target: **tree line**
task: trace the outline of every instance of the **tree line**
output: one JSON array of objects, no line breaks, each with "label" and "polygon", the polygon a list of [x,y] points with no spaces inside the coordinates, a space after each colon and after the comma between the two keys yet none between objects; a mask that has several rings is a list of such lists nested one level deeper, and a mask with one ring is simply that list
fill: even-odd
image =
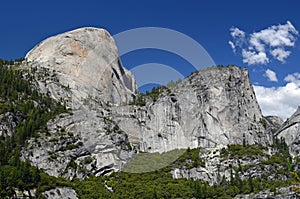
[{"label": "tree line", "polygon": [[[37,136],[43,132],[47,132],[47,122],[61,113],[66,111],[65,107],[56,102],[49,97],[39,93],[36,89],[31,86],[30,82],[24,79],[22,72],[16,65],[23,59],[12,61],[7,61],[0,59],[0,114],[11,113],[16,124],[13,135],[5,135],[4,130],[0,137],[0,198],[13,197],[15,193],[13,188],[17,188],[20,190],[28,190],[38,186],[41,180],[40,175],[40,170],[35,167],[30,166],[28,162],[20,161],[20,151],[26,144],[26,142],[29,138]],[[7,121],[8,126],[10,121]]]}]

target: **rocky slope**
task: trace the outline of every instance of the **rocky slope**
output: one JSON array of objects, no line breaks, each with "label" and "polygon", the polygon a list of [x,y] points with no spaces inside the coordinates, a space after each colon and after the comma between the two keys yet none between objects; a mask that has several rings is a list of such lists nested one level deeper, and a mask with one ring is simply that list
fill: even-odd
[{"label": "rocky slope", "polygon": [[4,137],[13,135],[18,122],[22,121],[23,118],[21,117],[19,113],[14,113],[14,114],[10,112],[5,112],[7,113],[0,114],[0,136],[4,136]]},{"label": "rocky slope", "polygon": [[140,151],[147,152],[163,152],[181,148],[216,148],[232,144],[258,144],[267,145],[273,143],[271,131],[265,129],[264,121],[248,76],[247,70],[233,66],[225,67],[215,67],[202,71],[197,72],[172,88],[160,89],[155,98],[145,97],[146,104],[142,106],[132,104],[137,91],[134,78],[122,65],[119,59],[116,47],[112,38],[105,30],[93,28],[82,28],[46,39],[26,55],[26,63],[23,68],[28,74],[32,73],[35,85],[40,91],[65,104],[70,110],[68,114],[63,114],[48,123],[49,133],[29,141],[27,147],[22,150],[22,158],[28,160],[51,175],[72,178],[76,177],[83,178],[91,174],[98,176],[120,170],[132,156]]},{"label": "rocky slope", "polygon": [[284,122],[283,119],[277,116],[266,116],[264,117],[268,124],[268,125],[271,129],[274,134],[281,126],[282,126]]},{"label": "rocky slope", "polygon": [[91,28],[82,28],[49,38],[39,44],[26,55],[26,65],[22,67],[27,74],[26,77],[33,80],[35,85],[39,90],[64,104],[71,110],[71,114],[62,115],[55,120],[49,122],[48,127],[50,135],[42,136],[37,139],[29,141],[29,147],[23,151],[23,159],[28,159],[32,164],[44,169],[48,174],[56,176],[64,176],[70,178],[77,177],[81,178],[92,173],[98,175],[120,169],[130,156],[129,144],[126,134],[118,130],[116,124],[105,116],[109,110],[106,104],[115,105],[125,104],[133,100],[137,91],[135,81],[131,73],[124,68],[120,61],[114,41],[107,31],[103,29]]},{"label": "rocky slope", "polygon": [[259,178],[266,178],[269,180],[287,180],[289,175],[286,171],[285,158],[281,157],[282,151],[275,150],[268,147],[264,147],[257,145],[246,145],[245,147],[241,145],[230,145],[229,147],[209,149],[203,149],[199,151],[199,156],[204,164],[196,166],[184,165],[174,167],[171,172],[174,179],[183,178],[191,179],[207,182],[211,185],[217,184],[221,184],[222,180],[233,181],[237,179],[245,180]]},{"label": "rocky slope", "polygon": [[227,67],[214,67],[195,73],[183,81],[173,88],[163,90],[155,102],[151,101],[142,107],[128,106],[116,107],[112,108],[111,116],[128,135],[130,142],[138,145],[139,150],[150,152],[163,152],[181,148],[195,148],[197,147],[210,148],[232,144],[242,144],[243,141],[249,144],[259,143],[265,145],[272,143],[272,134],[265,129],[263,125],[263,118],[254,93],[251,83],[249,79],[247,70],[233,66]]},{"label": "rocky slope", "polygon": [[299,194],[297,193],[297,189],[299,189],[300,187],[299,185],[294,185],[292,186],[280,188],[276,188],[276,191],[272,192],[269,190],[260,191],[259,193],[244,194],[240,194],[234,197],[236,199],[262,199],[266,198],[267,199],[295,199],[299,198]]},{"label": "rocky slope", "polygon": [[51,199],[60,199],[64,198],[73,199],[78,199],[76,192],[73,189],[69,188],[58,188],[51,190],[47,191],[42,194],[44,198]]},{"label": "rocky slope", "polygon": [[300,144],[299,146],[300,140],[300,107],[298,107],[298,108],[294,114],[288,119],[284,123],[278,130],[275,134],[279,139],[283,138],[289,147],[291,154],[298,157],[300,156]]}]

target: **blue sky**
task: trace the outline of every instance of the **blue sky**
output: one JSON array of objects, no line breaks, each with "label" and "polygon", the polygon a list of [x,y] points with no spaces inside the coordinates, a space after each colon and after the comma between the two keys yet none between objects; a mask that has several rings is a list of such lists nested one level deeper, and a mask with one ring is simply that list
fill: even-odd
[{"label": "blue sky", "polygon": [[[300,14],[299,10],[300,4],[298,0],[246,1],[218,1],[214,0],[206,1],[159,1],[155,0],[147,1],[99,1],[94,0],[78,1],[34,1],[18,1],[12,0],[1,3],[0,20],[1,24],[0,39],[0,57],[6,59],[24,57],[26,53],[38,43],[47,37],[83,26],[101,27],[106,29],[113,35],[135,28],[148,27],[159,27],[177,31],[184,34],[198,42],[207,52],[216,64],[224,65],[233,64],[249,69],[250,77],[255,86],[257,98],[265,115],[277,115],[283,118],[289,117],[300,103],[300,68],[300,44],[297,31],[300,31]],[[136,66],[149,63],[159,63],[178,69],[184,76],[191,72],[190,63],[173,53],[155,49],[149,50],[136,50],[121,57],[123,64],[130,69]],[[273,43],[277,38],[283,42],[277,45]],[[229,44],[230,40],[235,47],[235,53]],[[238,33],[244,35],[242,40]]]}]

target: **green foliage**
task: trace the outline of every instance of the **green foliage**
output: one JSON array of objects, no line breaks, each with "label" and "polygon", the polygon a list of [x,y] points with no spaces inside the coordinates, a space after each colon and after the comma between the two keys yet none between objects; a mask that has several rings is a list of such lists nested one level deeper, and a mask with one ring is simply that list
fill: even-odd
[{"label": "green foliage", "polygon": [[111,193],[105,186],[105,179],[104,177],[100,177],[90,176],[90,178],[85,180],[80,180],[76,179],[72,184],[72,186],[75,190],[79,197],[79,198],[90,199],[105,199],[112,198],[112,194]]},{"label": "green foliage", "polygon": [[171,88],[171,89],[176,87],[176,86],[182,82],[182,80],[180,77],[178,80],[174,82],[173,80],[169,81],[166,86],[167,88]]},{"label": "green foliage", "polygon": [[259,122],[264,126],[262,127],[267,128],[268,124],[269,123],[265,120],[267,119],[262,118],[261,117]]},{"label": "green foliage", "polygon": [[11,66],[15,64],[17,64],[23,61],[25,59],[23,58],[18,58],[14,60],[10,59],[11,60],[4,60],[0,58],[0,67],[7,65],[5,66]]},{"label": "green foliage", "polygon": [[157,99],[158,99],[159,95],[165,91],[169,93],[170,93],[170,89],[168,87],[164,86],[159,86],[157,87],[153,87],[151,91],[151,92],[146,91],[146,95],[145,93],[144,95],[151,98],[154,103]]},{"label": "green foliage", "polygon": [[198,166],[205,167],[205,164],[201,159],[199,155],[200,151],[200,147],[196,149],[189,149],[185,150],[181,149],[182,150],[176,149],[168,152],[162,153],[140,153],[133,157],[133,159],[128,162],[123,170],[124,172],[137,173],[141,173],[153,171],[163,168],[165,168],[166,171],[171,169],[170,164],[174,168],[179,168],[183,167],[187,168],[200,167]]},{"label": "green foliage", "polygon": [[[150,99],[154,102],[157,101],[158,97],[164,92],[171,93],[171,91],[168,87],[164,86],[159,86],[157,87],[153,87],[150,93],[148,90],[145,94],[143,94],[141,93],[137,95],[136,99],[132,102],[129,104],[132,105],[145,106],[146,104],[146,99]],[[179,81],[180,83],[180,80]]]},{"label": "green foliage", "polygon": [[40,94],[36,89],[32,88],[29,82],[22,78],[22,72],[17,68],[19,63],[11,61],[4,61],[0,59],[0,114],[10,112],[15,117],[14,119],[17,125],[14,129],[15,133],[10,136],[1,136],[0,143],[0,180],[2,183],[0,187],[0,192],[1,198],[8,197],[13,197],[15,187],[21,190],[27,190],[38,187],[39,183],[41,182],[40,171],[36,167],[31,167],[29,163],[20,161],[20,149],[26,145],[26,141],[31,137],[38,137],[40,132],[47,132],[46,123],[58,115],[59,113],[66,112],[65,108],[51,99],[50,97]]},{"label": "green foliage", "polygon": [[244,145],[233,144],[235,145],[229,145],[227,149],[223,148],[221,152],[221,157],[227,157],[242,158],[240,159],[247,157],[255,157],[259,155],[262,156],[266,156],[266,155],[263,151],[264,147],[260,145],[246,145],[246,143],[244,147]]},{"label": "green foliage", "polygon": [[13,197],[14,193],[14,188],[18,188],[20,190],[29,190],[34,188],[37,187],[41,179],[40,172],[40,170],[35,167],[29,166],[31,165],[27,162],[19,162],[19,166],[8,166],[10,165],[1,166],[0,175],[0,197],[2,198],[9,197]]},{"label": "green foliage", "polygon": [[159,170],[154,172],[138,174],[119,172],[121,173],[114,173],[108,180],[106,184],[114,191],[106,198],[231,198],[238,194],[246,194],[252,192],[257,192],[261,190],[274,188],[275,187],[280,187],[289,185],[290,181],[271,181],[259,179],[240,180],[240,179],[233,184],[225,181],[225,184],[210,186],[206,183],[200,181],[189,179],[173,179],[169,173],[165,172],[165,170]]},{"label": "green foliage", "polygon": [[137,173],[141,173],[148,172],[160,169],[170,165],[171,164],[179,157],[184,153],[184,150],[177,150],[179,149],[168,152],[162,153],[140,153],[136,155],[128,162],[123,170],[124,172]]},{"label": "green foliage", "polygon": [[20,146],[24,144],[26,140],[30,137],[37,136],[38,130],[42,131],[46,131],[46,123],[60,113],[65,112],[65,108],[56,102],[55,102],[49,97],[39,94],[37,90],[32,88],[29,82],[23,79],[21,71],[17,70],[13,70],[9,67],[5,66],[0,66],[0,108],[1,106],[0,113],[12,112],[20,117],[24,120],[20,121],[18,125],[15,129],[16,133],[12,139]]},{"label": "green foliage", "polygon": [[93,157],[89,156],[88,156],[84,158],[84,164],[88,164],[92,163],[93,159],[94,161]]},{"label": "green foliage", "polygon": [[[175,168],[181,168],[206,167],[199,155],[202,149],[175,150],[167,153],[159,154],[141,153],[134,158],[132,162],[129,162],[123,172],[114,173],[110,176],[96,177],[92,175],[83,180],[75,179],[69,181],[61,177],[57,178],[48,175],[41,170],[32,166],[26,161],[20,161],[20,151],[22,147],[26,146],[26,142],[30,137],[39,137],[41,132],[47,132],[46,123],[62,112],[66,112],[65,108],[48,97],[40,94],[30,86],[30,82],[23,79],[22,74],[17,67],[18,63],[11,60],[7,61],[0,59],[0,114],[10,112],[18,116],[15,134],[5,137],[0,135],[0,198],[15,198],[15,189],[24,190],[37,189],[36,197],[41,199],[41,193],[48,190],[59,187],[70,187],[74,189],[80,198],[111,198],[115,199],[122,198],[194,198],[198,199],[205,198],[231,198],[238,194],[254,192],[267,189],[275,191],[277,187],[288,186],[292,183],[300,183],[299,173],[293,169],[300,160],[292,161],[284,140],[275,140],[275,146],[279,152],[271,156],[266,156],[263,152],[264,148],[260,146],[249,146],[246,142],[241,145],[232,145],[221,151],[221,158],[238,158],[263,156],[268,158],[260,165],[279,165],[277,172],[290,177],[285,181],[271,181],[264,177],[245,180],[241,180],[237,171],[231,171],[232,180],[227,182],[224,177],[221,183],[211,186],[201,181],[189,179],[173,179],[170,171]],[[155,101],[162,92],[170,92],[166,87],[153,88],[152,92],[142,95],[137,104],[143,105],[145,96]],[[70,150],[82,146],[82,142],[66,146],[63,150]],[[68,168],[75,169],[81,167],[72,159],[68,164]],[[83,160],[85,164],[93,163],[93,158],[89,156]],[[112,131],[123,133],[116,125]],[[57,158],[53,152],[51,158]],[[242,166],[240,170],[248,169]],[[54,138],[51,142],[57,142]],[[154,164],[157,168],[153,169]],[[148,168],[149,172],[145,173]],[[70,132],[69,136],[73,136]]]},{"label": "green foliage", "polygon": [[146,104],[146,102],[144,98],[143,94],[138,94],[136,98],[133,102],[130,103],[130,105],[145,106]]},{"label": "green foliage", "polygon": [[59,150],[59,151],[63,151],[72,150],[78,148],[84,144],[81,142],[76,143],[78,144],[69,144],[66,146],[61,147]]},{"label": "green foliage", "polygon": [[[294,168],[298,161],[293,161],[289,153],[288,148],[284,140],[277,140],[276,138],[273,148],[276,152],[275,154],[271,155],[264,153],[265,148],[259,145],[246,145],[245,147],[241,145],[231,145],[226,149],[222,149],[221,153],[221,157],[225,158],[244,159],[244,160],[249,159],[260,159],[261,157],[265,158],[258,164],[248,164],[241,166],[240,163],[238,168],[232,168],[235,170],[241,172],[247,172],[248,169],[252,168],[256,168],[260,170],[264,170],[266,175],[270,174],[274,175],[275,178],[280,179],[280,176],[284,176],[290,179],[291,173],[294,169]],[[260,176],[266,179],[266,176]],[[268,171],[265,170],[266,166],[268,169]],[[233,174],[231,177],[232,178]]]},{"label": "green foliage", "polygon": [[180,167],[185,166],[187,168],[200,167],[198,166],[205,167],[205,164],[200,157],[200,148],[192,149],[189,148],[174,162],[173,167]]},{"label": "green foliage", "polygon": [[76,162],[72,159],[69,163],[68,162],[67,168],[71,168],[76,170],[78,166]]}]

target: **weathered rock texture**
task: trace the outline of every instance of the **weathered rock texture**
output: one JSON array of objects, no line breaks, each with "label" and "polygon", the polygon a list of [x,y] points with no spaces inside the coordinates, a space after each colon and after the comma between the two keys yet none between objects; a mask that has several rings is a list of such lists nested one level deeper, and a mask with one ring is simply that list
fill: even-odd
[{"label": "weathered rock texture", "polygon": [[103,175],[116,170],[120,169],[130,156],[131,151],[126,134],[118,128],[114,122],[105,115],[110,111],[106,104],[115,105],[126,104],[133,100],[137,91],[135,81],[131,73],[124,68],[120,61],[114,41],[106,30],[94,28],[82,28],[69,32],[65,33],[49,38],[42,42],[29,52],[26,56],[27,66],[23,67],[28,74],[32,74],[37,86],[41,92],[49,95],[53,98],[63,103],[72,110],[70,114],[63,115],[48,123],[49,135],[43,135],[38,138],[30,140],[27,150],[23,151],[23,159],[28,159],[32,164],[44,169],[48,174],[56,176],[64,176],[70,178],[77,177],[82,178],[92,173],[96,175]]},{"label": "weathered rock texture", "polygon": [[78,199],[76,192],[73,189],[69,188],[58,188],[54,189],[47,191],[43,193],[42,192],[43,197],[45,197],[47,199]]},{"label": "weathered rock texture", "polygon": [[273,142],[271,133],[266,131],[262,124],[262,115],[259,107],[246,69],[231,66],[229,67],[216,67],[195,73],[174,88],[162,93],[155,102],[149,103],[144,107],[125,106],[112,108],[112,117],[118,124],[129,136],[129,141],[139,145],[139,150],[151,152],[163,152],[178,148],[192,148],[201,147],[208,148],[231,144],[243,144],[243,142],[250,144],[259,143],[265,145]]},{"label": "weathered rock texture", "polygon": [[135,81],[131,74],[122,66],[118,56],[116,47],[111,37],[105,30],[93,28],[82,28],[47,39],[28,53],[26,57],[29,66],[23,69],[34,74],[35,84],[42,92],[48,94],[53,98],[64,103],[71,109],[70,114],[64,114],[48,123],[49,133],[29,141],[28,147],[22,151],[22,158],[43,169],[48,173],[55,176],[76,177],[82,178],[92,173],[96,175],[104,175],[113,171],[120,170],[131,157],[133,153],[138,151],[157,152],[162,152],[180,148],[194,148],[198,147],[211,148],[232,144],[253,144],[257,143],[265,145],[272,143],[272,137],[271,132],[265,130],[262,122],[262,115],[249,79],[247,70],[233,66],[227,67],[215,67],[202,71],[196,72],[173,88],[162,90],[156,100],[147,100],[146,106],[126,105],[133,100],[136,89]]},{"label": "weathered rock texture", "polygon": [[291,153],[292,154],[299,157],[300,155],[300,111],[300,107],[298,107],[297,111],[288,119],[284,123],[275,134],[279,139],[283,138],[288,146]]},{"label": "weathered rock texture", "polygon": [[[26,56],[26,60],[30,63],[31,67],[37,67],[37,72],[41,72],[45,69],[50,70],[52,74],[47,78],[41,78],[44,80],[38,82],[43,92],[49,92],[53,98],[60,100],[61,97],[68,102],[67,105],[76,109],[81,103],[83,99],[90,98],[100,99],[115,104],[127,103],[132,100],[133,96],[137,92],[135,81],[131,73],[122,66],[114,40],[106,30],[94,28],[81,28],[46,39],[30,51]],[[66,89],[61,89],[62,86]]]},{"label": "weathered rock texture", "polygon": [[298,189],[300,188],[299,185],[294,185],[292,186],[280,188],[276,188],[276,195],[275,193],[268,190],[261,191],[257,193],[245,194],[240,194],[234,197],[234,199],[295,199],[299,198],[299,194],[297,192]]},{"label": "weathered rock texture", "polygon": [[44,171],[53,176],[63,176],[71,179],[75,177],[83,178],[91,174],[98,176],[107,174],[121,169],[131,156],[131,147],[128,141],[127,134],[120,130],[114,122],[92,110],[75,110],[71,115],[67,114],[62,115],[48,124],[49,135],[41,134],[43,135],[38,138],[30,140],[27,149],[23,151],[23,158],[29,160],[32,164],[44,169]]},{"label": "weathered rock texture", "polygon": [[5,112],[7,113],[0,114],[0,136],[5,136],[3,137],[10,136],[14,135],[15,129],[15,128],[19,122],[21,122],[23,119],[20,114],[21,113],[15,112],[16,113],[9,112]]},{"label": "weathered rock texture", "polygon": [[[248,148],[243,155],[234,155],[229,152],[228,154],[223,152],[229,149],[225,147],[224,148],[204,149],[200,150],[199,156],[206,165],[200,165],[196,167],[192,167],[184,165],[179,167],[175,166],[171,172],[174,179],[181,178],[185,178],[204,181],[209,183],[210,185],[219,184],[225,179],[229,181],[238,178],[242,180],[246,180],[250,178],[260,178],[267,175],[268,180],[287,180],[288,176],[286,174],[277,172],[285,168],[283,165],[270,163],[272,157],[270,156],[275,155],[276,151],[271,148],[267,147],[262,149],[257,150],[256,153],[248,152],[252,150],[248,145]],[[258,149],[258,146],[255,147]]]},{"label": "weathered rock texture", "polygon": [[275,130],[277,131],[283,124],[285,122],[282,120],[283,119],[277,116],[266,116],[265,118],[269,124],[269,126],[270,126]]}]

